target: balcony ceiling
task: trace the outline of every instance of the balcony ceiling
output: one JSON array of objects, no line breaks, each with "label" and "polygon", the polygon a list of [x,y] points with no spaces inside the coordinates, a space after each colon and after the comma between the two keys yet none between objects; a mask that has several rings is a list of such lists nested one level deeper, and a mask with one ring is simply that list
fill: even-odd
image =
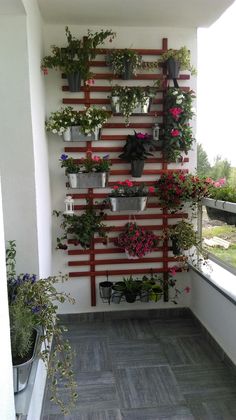
[{"label": "balcony ceiling", "polygon": [[207,27],[216,21],[220,16],[234,1],[232,0],[38,0],[39,6],[44,20],[49,23],[76,24],[93,25],[98,26],[102,25],[107,26],[154,26],[177,27]]}]

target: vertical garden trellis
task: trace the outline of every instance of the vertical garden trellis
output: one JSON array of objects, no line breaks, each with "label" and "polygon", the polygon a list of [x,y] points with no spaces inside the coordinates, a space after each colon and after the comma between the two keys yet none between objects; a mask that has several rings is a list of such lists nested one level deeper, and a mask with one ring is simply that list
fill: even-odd
[{"label": "vertical garden trellis", "polygon": [[[72,278],[90,277],[91,295],[91,305],[96,306],[96,279],[99,277],[105,277],[108,273],[110,278],[116,275],[132,275],[147,274],[152,271],[156,273],[162,273],[164,282],[164,301],[168,301],[168,275],[170,264],[177,260],[175,256],[169,256],[170,249],[168,245],[168,240],[164,239],[161,246],[157,247],[155,250],[161,253],[161,257],[146,257],[135,261],[136,267],[137,264],[148,263],[152,264],[152,268],[122,268],[122,264],[129,265],[132,261],[125,258],[108,258],[113,254],[118,254],[122,251],[109,245],[114,243],[115,236],[114,235],[123,230],[123,226],[114,226],[109,229],[108,238],[108,246],[101,249],[98,245],[103,242],[103,238],[95,238],[92,243],[90,249],[83,250],[78,247],[71,246],[68,250],[68,256],[84,256],[85,258],[78,261],[74,260],[68,260],[69,267],[88,267],[87,271],[70,271],[68,275]],[[116,130],[115,134],[111,135],[102,134],[101,140],[105,143],[102,147],[95,142],[86,142],[86,146],[65,146],[65,153],[78,153],[86,155],[90,153],[117,153],[117,157],[111,159],[113,165],[120,163],[121,161],[118,156],[122,150],[121,146],[126,139],[127,134],[120,134],[119,131],[126,129],[125,123],[118,122],[110,122],[104,125],[104,129],[112,129]],[[161,214],[155,214],[155,209],[161,209],[161,205],[157,202],[148,204],[148,208],[154,211],[148,214],[142,213],[138,213],[135,217],[137,221],[149,220],[150,224],[146,227],[160,235],[168,226],[168,220],[187,217],[187,214],[181,213],[170,214],[167,208],[163,206]],[[81,104],[86,106],[95,105],[106,105],[110,104],[110,100],[106,98],[92,98],[91,93],[105,93],[109,94],[111,91],[111,86],[94,86],[82,86],[83,98],[64,98],[62,103],[71,105],[76,104]],[[103,192],[95,193],[93,189],[89,189],[85,192],[81,190],[75,193],[70,193],[75,201],[75,210],[81,211],[85,209],[85,204],[81,204],[81,200],[87,199],[89,203],[94,205],[96,200],[104,200],[108,195]],[[184,170],[182,166],[178,169],[172,170],[168,169],[168,164],[161,153],[161,157],[152,157],[146,160],[147,163],[157,163],[161,165],[161,169],[144,169],[144,175],[149,175],[154,177],[152,181],[145,182],[146,185],[152,185],[156,179],[157,175],[170,172]],[[167,88],[167,76],[164,68],[162,72],[157,74],[139,74],[132,79],[138,81],[147,80],[148,82],[158,80],[163,81],[163,87],[158,91],[162,92],[162,98],[154,99],[153,103],[163,107],[163,99]],[[168,49],[168,41],[164,37],[161,49],[136,49],[134,50],[144,56],[154,56],[155,59]],[[129,222],[129,214],[113,214],[106,215],[106,220],[115,222],[120,221]],[[137,130],[148,129],[152,129],[154,123],[146,122],[135,122],[129,124],[128,128],[132,128]],[[111,175],[119,180],[122,175],[128,176],[131,172],[127,169],[111,169]],[[109,73],[97,73],[94,78],[96,80],[110,80],[119,78]],[[163,117],[163,109],[161,111],[151,110],[146,116]],[[106,66],[106,61],[92,61],[90,65],[97,68]],[[116,142],[115,146],[106,146],[107,141]],[[182,74],[179,79],[185,80],[189,79],[189,76]],[[97,54],[106,54],[107,50],[99,49]],[[107,265],[109,269],[99,269],[99,265]],[[111,267],[116,264],[120,264],[119,270]],[[115,185],[115,181],[110,181],[109,186]],[[104,259],[96,258],[99,255],[104,255]],[[69,87],[63,86],[63,91],[67,91]],[[72,245],[73,241],[68,240],[69,245]],[[183,160],[188,163],[188,157]],[[161,219],[161,224],[155,223]]]}]

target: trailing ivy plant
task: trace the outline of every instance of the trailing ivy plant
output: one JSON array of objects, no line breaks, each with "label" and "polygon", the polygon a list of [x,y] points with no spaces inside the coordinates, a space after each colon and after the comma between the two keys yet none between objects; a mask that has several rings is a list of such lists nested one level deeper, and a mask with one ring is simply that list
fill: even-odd
[{"label": "trailing ivy plant", "polygon": [[[45,363],[50,381],[51,401],[58,405],[64,414],[69,412],[74,405],[77,398],[77,385],[74,378],[73,367],[73,353],[69,343],[63,336],[65,328],[57,323],[59,320],[57,316],[58,303],[65,303],[63,302],[75,303],[74,299],[68,294],[64,292],[58,292],[56,288],[57,284],[65,282],[68,276],[59,275],[37,280],[35,275],[25,274],[16,275],[15,265],[16,249],[15,241],[10,241],[6,253],[6,260],[8,280],[8,289],[11,339],[13,362],[24,362],[32,346],[34,333],[34,327],[39,328],[40,334],[40,349],[38,355]],[[65,402],[61,393],[61,386],[65,387],[69,391]]]},{"label": "trailing ivy plant", "polygon": [[84,213],[80,215],[72,214],[74,215],[68,215],[63,213],[59,211],[54,210],[53,214],[57,216],[62,218],[61,227],[64,231],[64,235],[57,239],[57,249],[67,249],[66,242],[69,236],[73,241],[75,245],[80,244],[84,249],[89,248],[94,237],[96,233],[105,240],[107,236],[106,233],[106,227],[103,223],[105,216],[103,211],[92,206],[88,205]]}]

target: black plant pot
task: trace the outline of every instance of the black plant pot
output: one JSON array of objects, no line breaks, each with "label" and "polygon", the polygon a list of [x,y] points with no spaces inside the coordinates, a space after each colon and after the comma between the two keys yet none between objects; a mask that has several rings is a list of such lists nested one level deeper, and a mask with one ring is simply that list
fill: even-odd
[{"label": "black plant pot", "polygon": [[175,87],[179,87],[176,79],[179,77],[180,65],[180,63],[176,60],[173,58],[169,58],[166,63],[168,75],[170,79],[173,79],[174,85]]},{"label": "black plant pot", "polygon": [[144,165],[144,160],[135,160],[131,161],[131,171],[132,177],[141,177],[143,173]]},{"label": "black plant pot", "polygon": [[171,237],[172,243],[172,251],[174,255],[179,255],[181,254],[181,250],[178,243],[178,238],[174,236]]},{"label": "black plant pot", "polygon": [[236,225],[236,214],[226,211],[209,207],[206,207],[207,214],[210,219],[212,220],[216,220],[224,222],[229,225]]},{"label": "black plant pot", "polygon": [[110,300],[112,292],[112,289],[113,283],[109,281],[99,282],[99,290],[100,296],[102,299],[106,299]]},{"label": "black plant pot", "polygon": [[125,294],[126,302],[130,303],[134,303],[135,302],[137,297],[137,293],[131,292],[125,292]]},{"label": "black plant pot", "polygon": [[81,77],[79,72],[72,72],[74,73],[67,74],[67,77],[69,89],[70,92],[79,92],[81,87]]},{"label": "black plant pot", "polygon": [[125,80],[129,80],[133,78],[133,67],[129,60],[124,59],[124,68],[122,74],[122,79]]}]

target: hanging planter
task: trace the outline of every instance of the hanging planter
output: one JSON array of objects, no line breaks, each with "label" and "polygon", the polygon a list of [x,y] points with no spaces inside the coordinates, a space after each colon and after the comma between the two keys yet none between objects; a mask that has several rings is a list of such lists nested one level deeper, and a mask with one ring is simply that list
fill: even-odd
[{"label": "hanging planter", "polygon": [[181,254],[181,250],[179,246],[178,237],[176,236],[171,236],[172,246],[172,250],[173,254],[177,256]]},{"label": "hanging planter", "polygon": [[78,188],[78,179],[77,175],[79,174],[76,173],[69,173],[67,174],[70,188]]},{"label": "hanging planter", "polygon": [[107,186],[108,182],[108,172],[93,172],[91,173],[78,173],[77,176],[77,188],[82,188],[80,189],[89,188],[104,188]]},{"label": "hanging planter", "polygon": [[78,125],[79,126],[72,126],[71,129],[71,141],[91,141],[98,140],[99,138],[100,131],[99,129],[95,129],[95,131],[88,134],[85,134],[82,129],[82,127]]},{"label": "hanging planter", "polygon": [[[146,114],[149,112],[151,104],[151,99],[150,97],[146,97],[142,103],[140,102],[136,102],[136,103],[131,111],[130,115],[133,114]],[[112,112],[113,114],[122,113],[123,115],[122,100],[120,96],[119,96],[111,96],[111,106]]]},{"label": "hanging planter", "polygon": [[112,211],[122,211],[127,210],[140,211],[144,211],[146,207],[147,203],[147,196],[143,196],[145,197],[109,197],[110,202]]},{"label": "hanging planter", "polygon": [[145,161],[143,160],[132,160],[131,163],[131,173],[132,177],[142,177],[143,172],[144,168],[144,165]]},{"label": "hanging planter", "polygon": [[67,74],[67,79],[70,93],[71,92],[79,92],[81,88],[81,75],[79,71],[75,72],[74,72]]},{"label": "hanging planter", "polygon": [[112,292],[111,301],[116,304],[119,304],[123,296],[123,282],[116,282],[112,287]]},{"label": "hanging planter", "polygon": [[99,282],[99,293],[101,298],[104,299],[108,299],[106,300],[110,301],[112,293],[112,289],[113,283],[109,281]]},{"label": "hanging planter", "polygon": [[26,386],[27,386],[33,363],[36,358],[37,354],[37,349],[39,341],[40,334],[39,330],[35,329],[34,330],[34,336],[33,345],[26,361],[22,362],[19,362],[13,361],[13,377],[14,393],[18,393],[26,388]]}]

